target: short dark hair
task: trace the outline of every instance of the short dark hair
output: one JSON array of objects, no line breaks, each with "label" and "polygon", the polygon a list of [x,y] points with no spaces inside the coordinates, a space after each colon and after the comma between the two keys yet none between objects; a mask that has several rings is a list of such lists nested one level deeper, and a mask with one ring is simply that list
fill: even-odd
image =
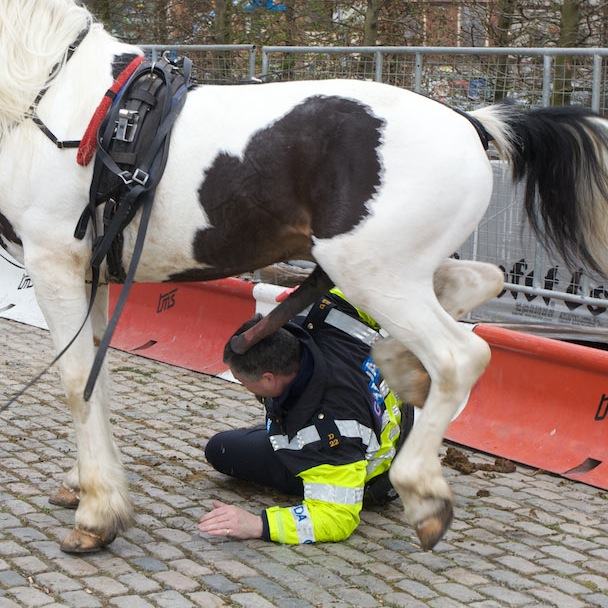
[{"label": "short dark hair", "polygon": [[[252,347],[244,354],[238,354],[233,351],[229,339],[224,348],[223,361],[232,369],[249,377],[258,379],[266,372],[283,375],[288,375],[298,370],[300,355],[300,346],[299,341],[294,335],[284,328],[280,328],[279,330],[263,339]],[[257,316],[242,324],[235,333],[234,336],[238,335],[255,325],[261,317]]]}]

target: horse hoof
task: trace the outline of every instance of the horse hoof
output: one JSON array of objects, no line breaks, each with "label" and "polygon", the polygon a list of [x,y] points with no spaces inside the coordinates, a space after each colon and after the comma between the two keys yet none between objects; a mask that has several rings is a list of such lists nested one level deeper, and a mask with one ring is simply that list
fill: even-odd
[{"label": "horse hoof", "polygon": [[73,490],[67,487],[62,484],[56,492],[48,498],[48,502],[53,505],[59,506],[70,509],[76,509],[79,504],[79,495]]},{"label": "horse hoof", "polygon": [[79,527],[75,527],[64,539],[60,547],[63,552],[80,554],[85,553],[91,553],[96,552],[104,548],[112,542],[116,537],[116,532],[101,533],[97,533],[85,530]]},{"label": "horse hoof", "polygon": [[442,499],[439,507],[435,513],[416,524],[416,533],[420,541],[422,549],[426,551],[431,550],[444,535],[451,523],[453,516],[453,510],[451,501],[446,499]]}]

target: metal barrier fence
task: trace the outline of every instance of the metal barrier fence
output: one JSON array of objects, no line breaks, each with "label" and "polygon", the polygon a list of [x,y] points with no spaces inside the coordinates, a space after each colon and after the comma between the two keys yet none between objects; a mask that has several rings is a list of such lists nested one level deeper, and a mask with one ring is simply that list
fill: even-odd
[{"label": "metal barrier fence", "polygon": [[147,55],[154,61],[165,51],[176,54],[187,55],[193,62],[192,81],[199,84],[233,84],[250,81],[254,78],[256,70],[256,45],[141,45]]},{"label": "metal barrier fence", "polygon": [[608,48],[499,48],[477,47],[278,47],[268,46],[262,48],[262,77],[282,80],[341,78],[371,79],[409,89],[465,110],[496,102],[508,97],[525,106],[540,106],[576,104],[590,107],[600,113],[608,113]]},{"label": "metal barrier fence", "polygon": [[[455,47],[262,47],[260,80],[279,81],[306,79],[349,78],[374,80],[410,89],[464,110],[473,109],[508,98],[523,106],[582,105],[608,116],[608,48],[579,49]],[[492,262],[504,269],[507,288],[495,301],[475,311],[476,319],[515,323],[536,323],[569,326],[570,336],[574,327],[584,331],[608,330],[608,287],[593,281],[582,272],[567,273],[564,263],[551,257],[534,238],[522,213],[521,195],[511,183],[502,164],[495,162],[494,190],[488,212],[476,230],[455,255],[465,258]],[[163,48],[187,54],[194,60],[196,81],[201,83],[230,84],[252,80],[256,74],[258,56],[254,45],[168,46],[151,45],[144,47],[154,58]]]}]

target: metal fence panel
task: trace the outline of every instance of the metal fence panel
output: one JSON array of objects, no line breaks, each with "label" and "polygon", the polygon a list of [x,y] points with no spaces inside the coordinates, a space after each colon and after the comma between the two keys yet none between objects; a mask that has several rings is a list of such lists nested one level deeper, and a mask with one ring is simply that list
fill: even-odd
[{"label": "metal fence panel", "polygon": [[235,84],[251,80],[255,76],[256,62],[256,47],[252,45],[141,45],[147,56],[153,59],[158,57],[164,52],[175,55],[186,55],[193,61],[193,66],[191,79],[196,84]]},{"label": "metal fence panel", "polygon": [[[457,252],[457,256],[463,259],[473,259],[494,263],[503,270],[508,286],[495,300],[475,310],[471,316],[473,320],[496,321],[513,324],[550,324],[569,328],[569,335],[578,332],[581,338],[591,330],[608,330],[608,285],[567,269],[563,261],[545,250],[534,236],[526,219],[523,207],[523,187],[513,187],[509,165],[499,161],[493,161],[494,183],[492,196],[488,210],[474,233]],[[557,297],[550,297],[557,292]]]}]

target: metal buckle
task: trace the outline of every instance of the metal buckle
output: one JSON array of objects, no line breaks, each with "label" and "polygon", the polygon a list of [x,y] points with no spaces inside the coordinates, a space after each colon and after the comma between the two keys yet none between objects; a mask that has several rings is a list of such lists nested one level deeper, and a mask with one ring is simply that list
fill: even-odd
[{"label": "metal buckle", "polygon": [[116,128],[115,139],[126,142],[133,142],[139,119],[139,114],[136,110],[119,109],[119,117],[116,124],[117,124]]},{"label": "metal buckle", "polygon": [[117,174],[122,180],[126,186],[133,182],[132,175],[129,171],[124,170],[123,172]]},{"label": "metal buckle", "polygon": [[132,181],[137,183],[141,185],[141,186],[145,186],[149,178],[149,174],[142,170],[137,168],[134,172],[131,177]]}]

